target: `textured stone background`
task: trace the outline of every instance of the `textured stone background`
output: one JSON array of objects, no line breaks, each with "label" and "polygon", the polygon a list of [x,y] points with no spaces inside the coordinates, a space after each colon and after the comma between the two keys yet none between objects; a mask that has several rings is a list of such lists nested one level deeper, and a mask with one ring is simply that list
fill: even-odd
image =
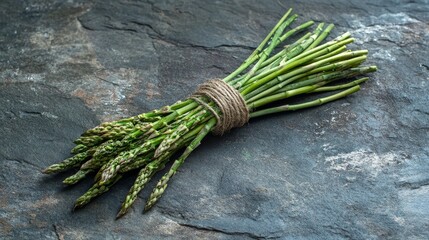
[{"label": "textured stone background", "polygon": [[[327,239],[429,239],[429,96],[429,1],[347,1],[321,0],[299,1],[206,1],[56,0],[1,0],[0,8],[0,239],[126,239],[195,238],[228,239],[267,238],[292,239],[322,238]],[[90,179],[72,188],[64,188],[60,181],[68,175],[43,176],[41,169],[68,156],[74,139],[84,130],[104,121],[135,114],[165,105],[184,97],[205,79],[225,75],[239,65],[290,6],[301,16],[299,22],[310,19],[335,23],[337,27],[332,36],[349,30],[357,40],[355,47],[370,50],[369,64],[377,64],[380,69],[358,94],[322,107],[289,114],[280,114],[253,121],[223,137],[208,137],[173,179],[163,198],[149,213],[142,215],[144,201],[152,189],[153,183],[143,191],[130,214],[117,222],[113,219],[134,177],[125,178],[110,191],[82,210],[71,213],[73,201],[91,185]]]}]

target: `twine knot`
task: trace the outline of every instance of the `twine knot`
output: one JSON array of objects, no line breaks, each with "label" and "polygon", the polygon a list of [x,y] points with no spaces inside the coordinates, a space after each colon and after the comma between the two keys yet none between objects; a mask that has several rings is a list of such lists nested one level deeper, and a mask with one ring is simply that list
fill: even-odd
[{"label": "twine knot", "polygon": [[[194,100],[203,106],[213,114],[217,118],[217,123],[212,132],[216,135],[221,135],[235,127],[240,127],[249,121],[249,111],[244,99],[236,89],[220,79],[213,79],[201,84],[195,92],[190,98]],[[198,97],[206,97],[213,101],[219,109],[220,114],[206,102]]]}]

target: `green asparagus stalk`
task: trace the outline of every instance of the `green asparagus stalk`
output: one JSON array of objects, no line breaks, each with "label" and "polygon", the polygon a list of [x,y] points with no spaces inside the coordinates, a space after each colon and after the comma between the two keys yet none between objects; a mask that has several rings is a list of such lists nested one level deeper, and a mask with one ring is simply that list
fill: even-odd
[{"label": "green asparagus stalk", "polygon": [[111,179],[107,182],[102,183],[98,182],[91,187],[87,192],[76,200],[74,207],[74,209],[80,208],[87,204],[88,203],[94,198],[108,191],[122,176],[123,175],[117,175],[116,177]]},{"label": "green asparagus stalk", "polygon": [[294,111],[303,109],[313,107],[327,103],[347,96],[355,92],[360,90],[360,86],[356,84],[356,86],[350,88],[346,90],[336,94],[327,97],[321,98],[311,101],[299,104],[291,105],[285,105],[277,107],[269,108],[251,113],[251,117],[253,118],[275,113],[283,112],[288,111]]},{"label": "green asparagus stalk", "polygon": [[61,163],[54,164],[43,170],[43,173],[47,174],[60,172],[65,171],[71,168],[78,166],[83,162],[89,159],[92,155],[95,149],[91,149],[81,153],[79,153],[74,156],[64,160],[65,161],[59,162]]},{"label": "green asparagus stalk", "polygon": [[71,185],[75,184],[86,177],[89,174],[95,170],[89,169],[82,169],[80,170],[74,174],[75,175],[70,176],[64,180],[63,181],[64,184]]},{"label": "green asparagus stalk", "polygon": [[170,179],[177,171],[179,167],[183,164],[185,160],[190,154],[194,150],[198,147],[203,139],[210,131],[214,126],[216,124],[216,120],[212,118],[204,127],[198,134],[193,141],[189,144],[184,152],[180,158],[175,161],[170,169],[161,179],[157,184],[149,198],[147,202],[145,207],[145,211],[149,210],[159,199],[164,192],[167,186],[167,183]]}]

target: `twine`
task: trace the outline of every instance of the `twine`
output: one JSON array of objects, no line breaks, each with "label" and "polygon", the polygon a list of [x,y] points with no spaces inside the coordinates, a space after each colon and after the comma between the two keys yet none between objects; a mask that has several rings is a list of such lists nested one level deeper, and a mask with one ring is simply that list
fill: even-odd
[{"label": "twine", "polygon": [[[235,127],[240,127],[249,121],[249,113],[247,105],[239,92],[233,87],[219,79],[213,79],[201,84],[196,91],[190,98],[194,100],[211,112],[217,120],[217,124],[213,130],[214,135],[221,135]],[[199,98],[204,96],[213,101],[219,109],[221,115],[206,102]]]}]

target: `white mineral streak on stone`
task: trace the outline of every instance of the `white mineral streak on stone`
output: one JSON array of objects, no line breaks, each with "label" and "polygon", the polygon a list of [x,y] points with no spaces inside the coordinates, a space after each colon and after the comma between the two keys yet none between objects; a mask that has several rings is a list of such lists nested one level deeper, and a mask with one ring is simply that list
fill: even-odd
[{"label": "white mineral streak on stone", "polygon": [[49,118],[56,119],[60,118],[59,117],[49,112],[43,112],[41,113],[44,117],[45,116]]},{"label": "white mineral streak on stone", "polygon": [[[375,42],[381,40],[379,39],[389,40],[393,42],[397,42],[396,40],[401,38],[402,33],[404,30],[409,28],[401,25],[411,24],[414,23],[418,23],[419,21],[415,19],[410,17],[404,13],[398,13],[392,14],[383,14],[379,16],[374,16],[362,18],[352,14],[351,15],[347,15],[347,19],[352,19],[347,22],[355,30],[351,30],[352,36],[355,37],[355,43],[361,45],[367,42]],[[393,61],[395,59],[388,59]],[[388,49],[384,50],[388,52]]]},{"label": "white mineral streak on stone", "polygon": [[380,38],[394,41],[395,35],[401,34],[403,27],[396,25],[389,26],[383,25],[373,25],[369,26],[364,26],[350,31],[352,35],[355,39],[355,43],[361,45],[368,42],[375,42],[379,41]]},{"label": "white mineral streak on stone", "polygon": [[375,58],[391,61],[393,62],[396,61],[396,57],[392,54],[391,50],[385,49],[379,49],[373,53],[372,56]]},{"label": "white mineral streak on stone", "polygon": [[390,152],[382,154],[379,154],[365,150],[360,149],[349,153],[343,153],[325,158],[325,163],[329,165],[329,170],[340,172],[344,171],[351,172],[367,172],[370,176],[375,177],[381,172],[391,166],[399,164],[405,160],[398,154],[394,152]]},{"label": "white mineral streak on stone", "polygon": [[[359,17],[353,14],[344,14],[342,15],[347,17],[347,19],[352,19],[347,23],[353,28],[366,28],[374,26],[386,26],[403,25],[407,24],[421,22],[416,19],[412,18],[405,13],[386,13],[388,14],[383,14],[379,16],[373,16],[362,18]],[[364,22],[368,22],[368,26],[366,26]]]},{"label": "white mineral streak on stone", "polygon": [[178,232],[180,228],[183,228],[178,223],[170,219],[166,218],[164,222],[162,224],[158,225],[157,230],[162,233],[169,235],[173,235]]},{"label": "white mineral streak on stone", "polygon": [[406,224],[406,221],[403,217],[395,216],[393,218],[394,221],[403,226],[404,225]]},{"label": "white mineral streak on stone", "polygon": [[334,148],[335,146],[336,145],[332,145],[329,143],[325,143],[327,144],[323,144],[322,147],[323,151],[325,151],[325,152],[330,150]]},{"label": "white mineral streak on stone", "polygon": [[412,18],[405,13],[387,13],[379,16],[371,16],[370,19],[371,24],[383,24],[388,23],[391,25],[402,25],[406,24],[420,22],[416,19]]}]

